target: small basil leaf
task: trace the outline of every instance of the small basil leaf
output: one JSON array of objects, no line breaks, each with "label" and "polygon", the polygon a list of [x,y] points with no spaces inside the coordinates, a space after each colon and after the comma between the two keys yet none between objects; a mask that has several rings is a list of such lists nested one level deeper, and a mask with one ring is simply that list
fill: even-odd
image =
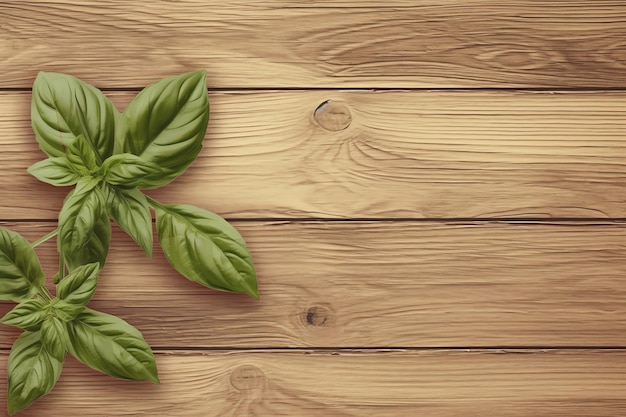
[{"label": "small basil leaf", "polygon": [[48,314],[47,307],[47,303],[39,299],[30,299],[22,302],[16,306],[3,317],[0,322],[4,324],[16,327],[29,331],[36,331],[40,329],[41,324]]},{"label": "small basil leaf", "polygon": [[69,186],[75,184],[79,180],[81,176],[67,160],[66,158],[60,157],[56,157],[54,158],[50,158],[37,162],[28,168],[28,172],[39,180],[46,183],[56,186]]},{"label": "small basil leaf", "polygon": [[95,262],[99,263],[101,268],[104,266],[108,252],[111,236],[111,226],[109,218],[105,210],[103,209],[99,218],[97,218],[93,230],[86,243],[82,248],[71,254],[71,256],[66,256],[66,264],[69,268],[72,271],[79,266]]},{"label": "small basil leaf", "polygon": [[31,298],[35,295],[44,284],[45,278],[38,258],[30,243],[19,234],[1,227],[0,228],[0,300],[8,300],[19,301]]},{"label": "small basil leaf", "polygon": [[61,74],[40,72],[33,85],[31,110],[32,126],[35,132],[36,138],[41,148],[48,156],[55,157],[65,156],[67,148],[79,135],[83,134],[91,143],[96,150],[100,160],[104,160],[112,154],[114,145],[115,131],[115,122],[120,114],[110,101],[96,88],[72,76]]},{"label": "small basil leaf", "polygon": [[11,415],[29,406],[39,398],[52,390],[62,371],[62,362],[50,355],[43,347],[40,337],[40,332],[32,333],[27,332],[22,334],[15,342],[9,356],[8,371],[8,410]]},{"label": "small basil leaf", "polygon": [[149,380],[158,384],[157,368],[154,357],[149,345],[145,341],[138,330],[120,318],[86,308],[73,322],[68,323],[70,342],[68,346],[71,354],[82,363],[96,370],[111,376],[123,379],[140,380]]},{"label": "small basil leaf", "polygon": [[150,178],[164,171],[159,166],[147,161],[140,157],[129,153],[124,154],[114,155],[110,157],[103,163],[102,170],[105,181],[110,184],[123,186],[129,188],[133,188],[141,185],[145,178]]},{"label": "small basil leaf", "polygon": [[67,150],[66,155],[67,160],[74,170],[78,172],[82,175],[88,175],[94,172],[99,168],[98,157],[91,143],[81,134],[70,144]]},{"label": "small basil leaf", "polygon": [[149,206],[145,195],[138,190],[131,190],[108,186],[106,189],[106,202],[107,210],[112,219],[134,240],[140,245],[148,257],[152,257],[153,241],[153,235],[152,218],[149,210]]},{"label": "small basil leaf", "polygon": [[63,363],[67,350],[69,337],[65,323],[58,318],[53,316],[48,316],[41,326],[41,342],[45,350],[54,358]]},{"label": "small basil leaf", "polygon": [[80,178],[76,185],[74,192],[74,195],[77,196],[86,192],[90,191],[96,187],[100,182],[98,179],[90,176],[85,176]]},{"label": "small basil leaf", "polygon": [[120,129],[118,141],[121,145],[117,153],[132,153],[160,167],[161,171],[144,177],[137,186],[141,188],[149,188],[164,185],[182,173],[194,160],[200,151],[207,127],[209,110],[205,71],[197,71],[163,79],[140,92],[122,114],[120,125],[126,128]]},{"label": "small basil leaf", "polygon": [[[77,192],[79,190],[74,190],[70,192],[65,200],[61,211],[59,215],[59,232],[57,240],[58,251],[62,254],[70,268],[81,265],[79,255],[85,251],[85,247],[92,242],[91,238],[94,234],[96,228],[96,224],[103,214],[104,198],[103,194],[98,186],[87,191]],[[89,262],[99,262],[99,260],[92,260]]]},{"label": "small basil leaf", "polygon": [[85,310],[85,306],[81,304],[73,304],[66,301],[55,298],[50,305],[53,312],[58,318],[64,322],[68,322],[74,320],[79,314]]},{"label": "small basil leaf", "polygon": [[76,268],[57,285],[57,296],[60,300],[65,301],[71,304],[84,305],[88,303],[95,293],[100,267],[99,263],[92,263],[80,266]]},{"label": "small basil leaf", "polygon": [[169,205],[153,204],[156,215],[157,232],[160,243],[169,262],[176,270],[189,279],[213,289],[246,293],[258,299],[256,275],[250,254],[242,237],[228,222],[216,214],[189,205]]}]

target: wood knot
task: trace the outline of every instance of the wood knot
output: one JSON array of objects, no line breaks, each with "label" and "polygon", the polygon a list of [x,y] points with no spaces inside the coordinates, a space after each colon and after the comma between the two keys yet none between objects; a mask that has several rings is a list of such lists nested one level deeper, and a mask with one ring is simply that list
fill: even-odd
[{"label": "wood knot", "polygon": [[233,387],[241,391],[254,390],[263,387],[266,383],[266,378],[263,372],[259,368],[252,365],[243,365],[235,369],[230,376],[230,380]]},{"label": "wood knot", "polygon": [[349,108],[343,103],[331,100],[327,100],[319,105],[315,111],[314,117],[319,126],[330,131],[339,131],[344,130],[351,124],[352,118]]},{"label": "wood knot", "polygon": [[312,306],[305,312],[304,317],[307,325],[311,326],[320,327],[328,324],[332,316],[331,310],[327,307],[322,305]]}]

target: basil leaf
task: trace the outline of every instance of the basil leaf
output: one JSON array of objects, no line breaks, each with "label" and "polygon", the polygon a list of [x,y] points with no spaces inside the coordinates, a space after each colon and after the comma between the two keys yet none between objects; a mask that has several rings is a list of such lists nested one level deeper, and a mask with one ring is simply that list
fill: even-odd
[{"label": "basil leaf", "polygon": [[61,300],[71,304],[80,305],[86,305],[95,293],[100,267],[99,263],[91,263],[89,264],[80,266],[76,268],[57,285],[57,297]]},{"label": "basil leaf", "polygon": [[111,225],[106,210],[102,209],[99,219],[97,218],[92,232],[89,236],[85,245],[70,256],[66,256],[66,263],[71,271],[82,265],[96,262],[100,264],[100,269],[104,266],[108,252],[111,236]]},{"label": "basil leaf", "polygon": [[[57,240],[59,253],[63,255],[70,268],[76,267],[82,264],[83,257],[79,255],[83,253],[87,244],[94,243],[91,238],[94,234],[98,220],[103,216],[104,195],[98,186],[85,191],[79,192],[76,190],[71,191],[65,200],[61,211],[59,215],[59,232]],[[90,262],[99,262],[99,260],[90,260]],[[89,247],[86,251],[90,252]]]},{"label": "basil leaf", "polygon": [[62,371],[62,362],[51,356],[43,347],[40,337],[40,332],[32,333],[26,332],[19,337],[14,344],[9,356],[8,371],[8,410],[11,415],[29,406],[39,398],[52,390]]},{"label": "basil leaf", "polygon": [[74,169],[82,175],[89,175],[89,174],[97,171],[99,167],[98,156],[92,144],[81,134],[70,144],[67,150],[66,155],[67,160]]},{"label": "basil leaf", "polygon": [[119,138],[121,145],[114,153],[132,153],[160,167],[161,171],[145,177],[138,184],[139,188],[147,188],[160,186],[169,182],[182,173],[194,160],[200,151],[207,127],[209,110],[205,71],[197,71],[166,78],[145,88],[130,104],[123,113],[121,134]]},{"label": "basil leaf", "polygon": [[82,133],[91,143],[97,151],[100,160],[104,160],[112,154],[114,145],[115,131],[115,122],[120,114],[110,101],[96,88],[72,76],[61,74],[40,72],[33,85],[31,110],[32,126],[41,149],[49,156],[54,157],[65,156],[66,148]]},{"label": "basil leaf", "polygon": [[157,165],[147,161],[140,157],[129,153],[114,155],[107,159],[103,164],[102,169],[105,181],[113,185],[118,185],[130,188],[138,187],[143,183],[144,179],[157,175],[164,171]]},{"label": "basil leaf", "polygon": [[58,318],[53,316],[48,316],[41,326],[41,342],[45,350],[54,358],[61,362],[64,361],[67,350],[69,337],[65,323]]},{"label": "basil leaf", "polygon": [[158,384],[157,368],[154,357],[149,345],[145,341],[139,331],[128,323],[117,317],[86,308],[74,321],[69,323],[69,334],[70,342],[68,346],[71,354],[82,363],[96,370],[111,376],[123,379],[140,380],[149,380]]},{"label": "basil leaf", "polygon": [[46,183],[56,186],[69,186],[75,184],[79,180],[81,176],[67,160],[66,158],[60,157],[56,157],[54,158],[50,158],[37,162],[28,168],[28,172],[39,180]]},{"label": "basil leaf", "polygon": [[42,323],[48,314],[47,305],[45,301],[38,299],[30,299],[22,302],[16,306],[3,317],[0,322],[4,324],[16,327],[29,331],[36,331],[40,329]]},{"label": "basil leaf", "polygon": [[256,275],[250,254],[242,237],[228,222],[216,214],[189,205],[170,205],[152,204],[156,214],[156,222],[159,241],[168,260],[173,267],[184,276],[207,287],[220,290],[246,293],[258,299]]},{"label": "basil leaf", "polygon": [[30,243],[19,234],[1,227],[0,228],[0,300],[8,300],[19,301],[31,298],[35,295],[44,284],[45,278],[38,258]]},{"label": "basil leaf", "polygon": [[64,322],[68,322],[74,320],[79,314],[85,310],[85,306],[81,304],[76,304],[70,303],[66,301],[56,298],[51,301],[50,306],[55,316]]},{"label": "basil leaf", "polygon": [[153,239],[153,234],[152,219],[147,201],[145,195],[138,190],[129,190],[110,186],[106,188],[106,204],[107,210],[112,219],[142,248],[148,257],[152,257]]}]

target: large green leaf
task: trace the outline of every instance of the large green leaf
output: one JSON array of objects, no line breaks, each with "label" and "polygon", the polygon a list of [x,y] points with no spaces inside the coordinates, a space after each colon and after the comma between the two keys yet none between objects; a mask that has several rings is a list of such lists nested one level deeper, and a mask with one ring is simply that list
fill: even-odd
[{"label": "large green leaf", "polygon": [[44,284],[45,278],[38,258],[30,243],[17,233],[0,227],[0,300],[8,300],[19,301],[30,298],[37,293]]},{"label": "large green leaf", "polygon": [[246,293],[258,299],[256,275],[251,256],[241,235],[225,220],[216,214],[188,205],[172,205],[152,204],[156,214],[157,230],[159,241],[168,260],[176,270],[189,279],[213,289]]},{"label": "large green leaf", "polygon": [[45,350],[41,342],[40,332],[32,333],[27,332],[21,335],[14,344],[9,356],[8,371],[8,410],[11,415],[27,407],[39,398],[52,390],[62,371],[62,362],[56,359]]},{"label": "large green leaf", "polygon": [[169,182],[182,173],[194,160],[200,151],[208,122],[209,110],[205,71],[197,71],[166,78],[145,88],[130,104],[122,114],[116,153],[132,153],[162,168],[161,172],[146,176],[139,184],[139,188],[147,188],[160,186]]},{"label": "large green leaf", "polygon": [[37,162],[27,169],[29,173],[41,181],[56,186],[69,186],[77,183],[81,176],[81,174],[70,164],[66,158],[60,157],[53,157]]},{"label": "large green leaf", "polygon": [[[103,252],[99,245],[95,248],[87,246],[97,244],[104,240],[106,236],[97,236],[98,239],[94,242],[93,237],[96,232],[96,228],[99,221],[103,217],[105,199],[100,187],[94,185],[92,189],[72,190],[66,198],[59,216],[59,232],[57,240],[59,253],[63,254],[67,264],[72,268],[85,264],[83,253],[96,253],[101,256]],[[100,262],[104,265],[104,259],[89,259],[89,262]],[[106,246],[108,249],[108,238]]]},{"label": "large green leaf", "polygon": [[29,299],[22,302],[16,306],[3,317],[0,322],[4,324],[16,327],[29,331],[36,331],[40,329],[42,323],[48,314],[47,303],[40,299]]},{"label": "large green leaf", "polygon": [[68,323],[70,341],[69,348],[70,353],[84,364],[96,370],[111,376],[123,379],[140,380],[149,380],[158,384],[157,368],[154,357],[149,345],[145,341],[138,330],[123,320],[114,316],[92,310],[87,308],[72,322]]},{"label": "large green leaf", "polygon": [[86,265],[82,265],[76,268],[57,285],[57,299],[71,304],[84,306],[88,303],[95,293],[100,267],[99,263],[91,263]]},{"label": "large green leaf", "polygon": [[63,362],[66,354],[69,340],[68,332],[65,323],[60,318],[50,315],[43,322],[41,326],[41,342],[45,350],[54,358],[62,362]]},{"label": "large green leaf", "polygon": [[67,148],[79,135],[83,134],[90,141],[97,151],[100,160],[104,160],[112,154],[114,145],[115,131],[115,122],[120,114],[110,101],[96,88],[72,76],[63,74],[40,72],[33,85],[31,114],[32,124],[38,142],[41,148],[48,156],[55,157],[64,156]]},{"label": "large green leaf", "polygon": [[138,190],[134,189],[123,189],[112,186],[107,186],[106,203],[108,213],[114,221],[140,245],[148,257],[152,257],[153,241],[153,234],[152,219],[147,201],[145,195]]}]

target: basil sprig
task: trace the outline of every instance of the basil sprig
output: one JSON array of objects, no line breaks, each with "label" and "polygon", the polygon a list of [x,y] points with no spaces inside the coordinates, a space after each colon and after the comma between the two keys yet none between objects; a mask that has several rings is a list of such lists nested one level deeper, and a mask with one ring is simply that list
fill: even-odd
[{"label": "basil sprig", "polygon": [[[169,262],[181,275],[208,288],[243,293],[258,299],[257,279],[251,256],[241,235],[225,220],[216,214],[190,205],[162,204],[146,196],[141,190],[166,185],[184,172],[199,154],[206,131],[209,115],[205,71],[197,71],[163,79],[141,91],[123,112],[119,112],[100,90],[72,76],[54,73],[40,73],[33,85],[31,120],[37,142],[48,158],[31,166],[28,171],[39,180],[55,186],[75,186],[66,196],[58,218],[58,228],[32,244],[16,233],[0,227],[0,299],[19,302],[0,322],[25,330],[13,345],[9,359],[8,408],[10,415],[24,408],[52,390],[61,373],[67,352],[89,367],[117,378],[159,382],[154,355],[138,329],[116,317],[86,307],[95,292],[99,274],[106,261],[111,237],[111,220],[117,223],[151,258],[154,242],[151,209],[155,211],[158,240]],[[33,247],[55,236],[59,255],[59,271],[54,277],[56,297],[46,289],[43,271]]]}]

